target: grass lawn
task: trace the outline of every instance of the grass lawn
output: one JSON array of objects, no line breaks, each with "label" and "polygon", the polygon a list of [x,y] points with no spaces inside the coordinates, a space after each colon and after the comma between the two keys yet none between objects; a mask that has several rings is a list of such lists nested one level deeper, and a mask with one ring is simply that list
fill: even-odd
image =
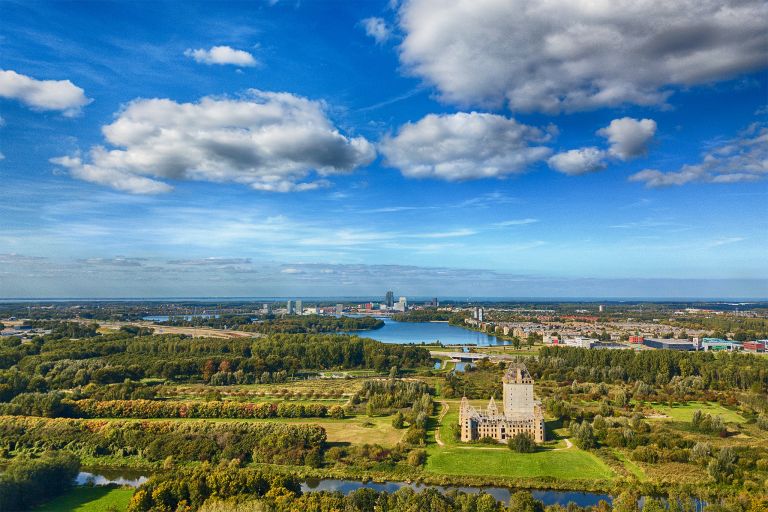
[{"label": "grass lawn", "polygon": [[100,512],[125,511],[135,490],[128,488],[94,487],[76,487],[68,493],[45,504],[35,509],[35,512]]},{"label": "grass lawn", "polygon": [[610,468],[596,457],[575,447],[561,450],[544,450],[529,454],[514,453],[507,448],[457,447],[450,448],[431,447],[428,451],[429,455],[426,466],[427,471],[441,474],[482,476],[486,475],[522,478],[551,477],[562,479],[611,479],[614,475]]},{"label": "grass lawn", "polygon": [[667,404],[653,403],[652,406],[658,412],[670,417],[673,420],[678,421],[691,422],[695,410],[700,410],[704,413],[708,414],[721,416],[724,422],[742,423],[746,421],[741,415],[716,403],[706,402],[689,402],[677,404],[670,408]]},{"label": "grass lawn", "polygon": [[[432,444],[428,449],[427,471],[442,474],[483,476],[487,475],[523,478],[552,477],[563,479],[583,478],[588,479],[611,479],[614,475],[613,471],[597,457],[575,447],[565,449],[565,441],[553,431],[551,421],[548,425],[551,441],[546,442],[546,448],[532,454],[521,454],[510,451],[506,446],[468,445],[457,441],[452,438],[449,425],[458,422],[458,412],[460,401],[446,400],[450,408],[439,426],[441,439],[445,444],[444,448]],[[472,405],[488,404],[486,401],[471,400]]]}]

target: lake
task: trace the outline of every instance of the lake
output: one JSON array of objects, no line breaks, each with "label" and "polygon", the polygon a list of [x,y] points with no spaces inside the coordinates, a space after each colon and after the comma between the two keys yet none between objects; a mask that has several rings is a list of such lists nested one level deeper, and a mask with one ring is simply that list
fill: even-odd
[{"label": "lake", "polygon": [[384,321],[384,326],[378,329],[372,330],[349,332],[362,337],[368,337],[386,343],[398,344],[419,343],[434,343],[438,341],[445,345],[476,345],[480,346],[497,345],[504,345],[509,343],[491,335],[451,325],[446,322],[399,322],[387,317],[379,318]]}]

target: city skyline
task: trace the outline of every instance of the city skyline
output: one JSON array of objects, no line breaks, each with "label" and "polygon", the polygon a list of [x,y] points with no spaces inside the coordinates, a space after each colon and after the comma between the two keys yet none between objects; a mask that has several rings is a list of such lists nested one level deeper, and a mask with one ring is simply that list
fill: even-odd
[{"label": "city skyline", "polygon": [[[487,1],[441,9],[431,1],[346,3],[228,2],[211,10],[206,3],[2,3],[0,94],[0,178],[7,193],[0,205],[0,297],[380,296],[383,290],[419,297],[768,298],[768,166],[768,85],[763,3],[714,1],[687,6],[708,28],[690,25],[682,5],[604,6],[594,13],[578,3],[554,3],[546,8],[563,11],[547,25],[531,7],[525,24],[507,11],[514,3]],[[702,35],[680,40],[677,33]]]}]

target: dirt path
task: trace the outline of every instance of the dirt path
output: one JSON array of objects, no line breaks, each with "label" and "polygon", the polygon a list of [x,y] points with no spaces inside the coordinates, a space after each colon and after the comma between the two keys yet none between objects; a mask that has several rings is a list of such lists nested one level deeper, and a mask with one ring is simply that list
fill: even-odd
[{"label": "dirt path", "polygon": [[442,421],[444,417],[447,413],[449,409],[449,406],[447,402],[441,402],[442,408],[438,417],[438,424],[435,431],[435,440],[438,445],[442,447],[446,445],[441,439],[440,434],[440,428]]}]

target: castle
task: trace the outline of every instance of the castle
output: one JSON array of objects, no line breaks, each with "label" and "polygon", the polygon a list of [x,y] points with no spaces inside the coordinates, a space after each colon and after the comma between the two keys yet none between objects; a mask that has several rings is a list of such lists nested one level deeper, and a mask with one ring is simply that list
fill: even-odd
[{"label": "castle", "polygon": [[486,410],[471,406],[466,397],[462,399],[459,418],[461,430],[461,441],[466,442],[486,437],[491,437],[502,443],[507,443],[509,439],[522,432],[528,432],[538,444],[545,440],[544,420],[541,403],[535,400],[533,394],[533,380],[525,365],[520,362],[509,366],[502,380],[503,388],[503,412],[499,411],[493,396],[490,400]]}]

